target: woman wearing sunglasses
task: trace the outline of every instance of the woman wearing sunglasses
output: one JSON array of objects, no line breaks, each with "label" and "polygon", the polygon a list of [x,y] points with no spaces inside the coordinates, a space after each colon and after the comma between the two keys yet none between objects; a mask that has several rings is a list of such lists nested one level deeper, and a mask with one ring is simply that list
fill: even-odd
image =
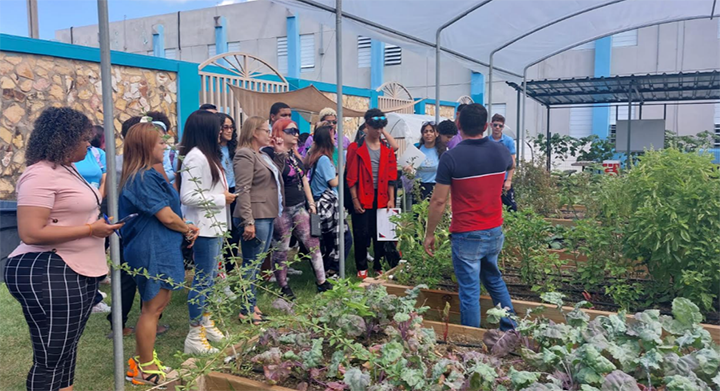
[{"label": "woman wearing sunglasses", "polygon": [[[337,140],[337,136],[336,132],[338,120],[336,111],[331,108],[325,108],[318,113],[320,119],[316,126],[316,130],[320,126],[330,126],[333,136],[333,142],[336,146]],[[308,137],[304,145],[304,156],[306,156],[313,143],[313,134]],[[346,136],[343,135],[343,148],[346,152],[351,140]],[[337,148],[333,155],[333,162],[337,167]]]},{"label": "woman wearing sunglasses", "polygon": [[367,278],[367,247],[362,245],[368,242],[368,236],[373,239],[375,254],[374,269],[378,275],[382,273],[381,260],[385,254],[383,243],[377,242],[377,210],[383,208],[393,208],[395,199],[395,182],[397,178],[397,165],[394,151],[383,144],[380,139],[388,120],[380,109],[370,109],[365,113],[366,135],[364,139],[357,143],[352,143],[348,149],[347,180],[354,208],[352,216],[353,232],[356,245],[355,252],[355,257],[358,276],[362,279]]},{"label": "woman wearing sunglasses", "polygon": [[273,158],[284,163],[281,169],[284,186],[283,198],[285,203],[282,213],[274,222],[273,246],[275,250],[272,255],[274,273],[283,295],[287,299],[294,300],[295,296],[288,284],[288,267],[286,263],[291,236],[295,236],[309,252],[312,266],[316,276],[317,288],[321,292],[332,288],[326,280],[322,256],[320,250],[319,239],[310,235],[310,217],[308,210],[313,214],[317,213],[316,206],[306,174],[305,164],[294,153],[298,144],[299,130],[297,125],[289,119],[280,119],[272,125],[273,138],[282,138],[288,153],[276,157],[276,153],[272,147],[267,147],[262,150]]}]

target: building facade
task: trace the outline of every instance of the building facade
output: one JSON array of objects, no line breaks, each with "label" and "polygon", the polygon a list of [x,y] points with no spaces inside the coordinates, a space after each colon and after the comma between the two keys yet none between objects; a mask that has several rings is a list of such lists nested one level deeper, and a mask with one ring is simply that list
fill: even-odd
[{"label": "building facade", "polygon": [[[111,49],[200,63],[217,54],[227,52],[245,52],[261,58],[289,77],[328,83],[335,83],[335,26],[324,26],[312,20],[294,15],[284,7],[266,0],[259,0],[203,9],[114,22],[110,25]],[[720,69],[720,25],[718,20],[696,20],[648,27],[603,38],[556,55],[530,68],[527,75],[530,80],[656,73],[690,72]],[[383,82],[393,81],[404,85],[415,99],[434,99],[435,61],[407,50],[346,32],[343,36],[343,72],[345,85],[376,90]],[[580,137],[596,134],[602,137],[608,136],[616,118],[627,118],[627,105],[619,107],[571,108],[552,109],[550,132]],[[642,112],[643,119],[666,118],[666,128],[683,136],[708,130],[720,133],[720,104],[693,104],[688,105],[644,106]],[[483,102],[487,87],[484,75],[472,72],[454,61],[442,60],[440,100],[455,101],[467,95],[477,102]],[[493,82],[493,112],[505,114],[510,134],[515,134],[517,127],[517,93],[500,80]],[[83,26],[56,31],[56,39],[62,42],[98,47],[98,26]],[[526,127],[530,136],[546,132],[547,110],[529,99],[527,107]],[[640,110],[634,108],[632,118],[638,118]]]}]

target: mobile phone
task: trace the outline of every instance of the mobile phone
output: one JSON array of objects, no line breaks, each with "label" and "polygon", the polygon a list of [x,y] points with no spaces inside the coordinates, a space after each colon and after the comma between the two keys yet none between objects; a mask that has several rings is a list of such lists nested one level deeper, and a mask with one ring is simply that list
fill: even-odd
[{"label": "mobile phone", "polygon": [[126,223],[137,217],[138,215],[136,212],[125,217],[116,223],[117,224]]}]

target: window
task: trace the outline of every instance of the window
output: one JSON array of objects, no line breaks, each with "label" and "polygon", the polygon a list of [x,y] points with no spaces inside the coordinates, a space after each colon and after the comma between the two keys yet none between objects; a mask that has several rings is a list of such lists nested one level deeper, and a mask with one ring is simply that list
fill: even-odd
[{"label": "window", "polygon": [[154,54],[154,50],[149,50],[145,53],[149,56],[153,56]]},{"label": "window", "polygon": [[367,68],[371,66],[371,38],[367,37],[358,36],[357,40],[358,56],[358,68]]},{"label": "window", "polygon": [[612,47],[637,46],[638,42],[637,43],[637,38],[638,30],[636,29],[616,34],[612,36]]},{"label": "window", "polygon": [[237,52],[241,51],[240,48],[240,42],[228,42],[228,52]]},{"label": "window", "polygon": [[288,70],[287,43],[287,37],[277,37],[277,57],[278,71],[282,74],[287,74]]},{"label": "window", "polygon": [[592,107],[572,107],[570,110],[570,121],[569,134],[571,137],[579,139],[591,135],[592,131]]},{"label": "window", "polygon": [[315,34],[307,34],[305,35],[300,35],[300,48],[301,66],[301,70],[312,70],[315,66]]},{"label": "window", "polygon": [[499,114],[506,118],[506,122],[507,122],[506,111],[506,104],[504,103],[493,103],[492,106],[491,111],[492,109],[492,115],[488,116],[490,120],[494,114]]},{"label": "window", "polygon": [[208,58],[210,58],[216,55],[216,45],[214,44],[210,45],[208,45]]},{"label": "window", "polygon": [[[610,131],[609,140],[615,144],[616,138],[616,126],[617,120],[627,120],[628,114],[628,109],[627,104],[618,104],[610,106],[609,115]],[[632,110],[631,119],[636,119],[636,106],[632,106]]]},{"label": "window", "polygon": [[166,59],[170,59],[175,60],[177,59],[177,49],[171,48],[173,49],[165,49],[165,53],[164,54]]},{"label": "window", "polygon": [[402,62],[402,50],[399,46],[386,44],[384,52],[384,66],[400,65]]},{"label": "window", "polygon": [[714,143],[714,147],[720,147],[720,103],[715,103],[714,118],[714,131],[716,138]]},{"label": "window", "polygon": [[586,50],[595,49],[595,41],[592,41],[575,47],[570,50]]}]

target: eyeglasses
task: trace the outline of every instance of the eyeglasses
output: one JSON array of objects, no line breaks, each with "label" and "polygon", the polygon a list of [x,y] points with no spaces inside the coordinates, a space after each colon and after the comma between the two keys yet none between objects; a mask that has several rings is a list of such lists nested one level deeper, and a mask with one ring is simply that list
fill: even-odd
[{"label": "eyeglasses", "polygon": [[222,128],[222,130],[234,130],[235,128],[234,126],[230,125],[223,125]]},{"label": "eyeglasses", "polygon": [[331,125],[336,125],[338,121],[336,120],[325,120],[327,121],[323,121]]},{"label": "eyeglasses", "polygon": [[269,133],[271,132],[269,128],[258,128],[257,130]]},{"label": "eyeglasses", "polygon": [[374,116],[376,117],[371,117],[371,120],[376,121],[383,121],[387,119],[385,116]]},{"label": "eyeglasses", "polygon": [[423,122],[422,125],[423,129],[425,126],[432,125],[430,126],[435,126],[435,121],[425,121],[427,122]]},{"label": "eyeglasses", "polygon": [[299,135],[300,133],[299,129],[297,128],[287,128],[283,129],[283,132],[289,135]]},{"label": "eyeglasses", "polygon": [[505,125],[501,123],[492,123],[492,127],[501,129],[504,128]]}]

